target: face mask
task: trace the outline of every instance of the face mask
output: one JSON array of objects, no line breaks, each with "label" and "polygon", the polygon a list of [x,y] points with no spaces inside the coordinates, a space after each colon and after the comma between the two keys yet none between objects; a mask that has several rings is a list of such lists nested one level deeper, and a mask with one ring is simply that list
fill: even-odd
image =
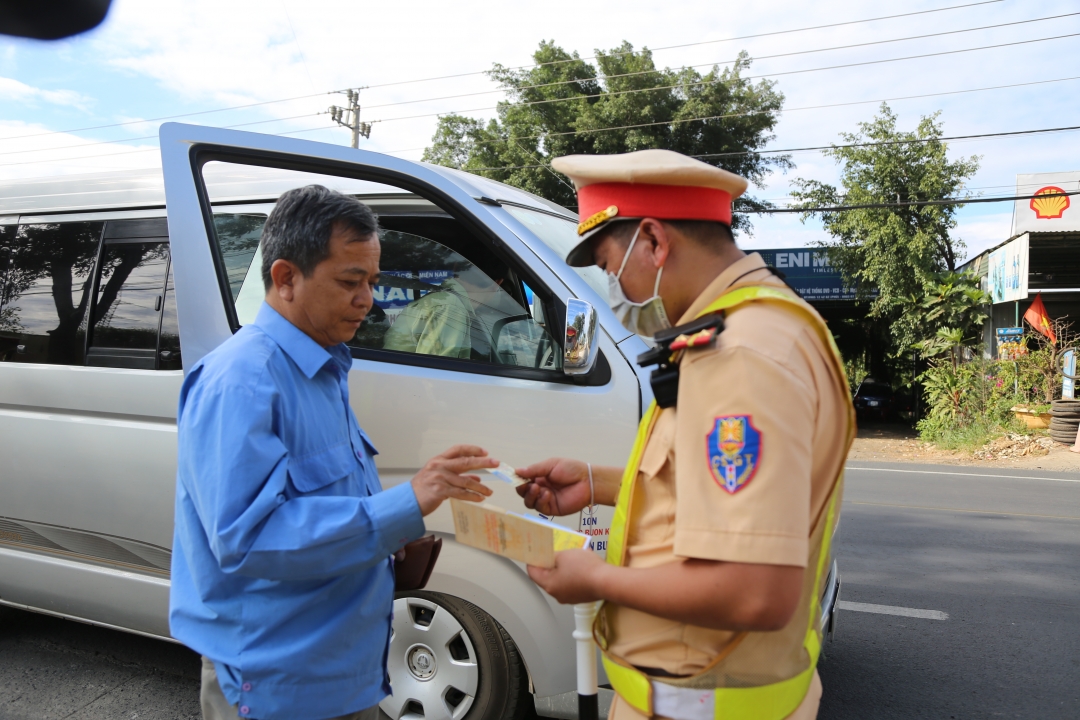
[{"label": "face mask", "polygon": [[633,237],[617,274],[613,275],[608,272],[609,296],[609,304],[615,315],[624,326],[637,334],[651,339],[656,333],[671,327],[668,317],[658,291],[663,268],[658,269],[653,296],[642,303],[631,302],[626,296],[619,282],[640,231],[640,226]]}]

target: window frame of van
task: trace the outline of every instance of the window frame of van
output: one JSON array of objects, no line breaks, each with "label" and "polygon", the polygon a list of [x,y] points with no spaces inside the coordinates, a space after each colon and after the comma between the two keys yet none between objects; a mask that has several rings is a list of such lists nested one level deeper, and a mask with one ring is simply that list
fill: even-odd
[{"label": "window frame of van", "polygon": [[[501,240],[466,208],[436,188],[420,183],[407,174],[372,166],[360,168],[350,163],[284,155],[277,153],[202,145],[193,147],[189,155],[193,177],[228,322],[233,333],[240,329],[213,220],[214,210],[236,205],[275,204],[278,198],[211,202],[202,169],[211,162],[281,169],[321,176],[332,176],[378,183],[399,188],[431,204],[455,220],[483,246],[511,268],[533,290],[535,297],[544,298],[545,316],[558,319],[558,332],[550,333],[559,352],[563,352],[565,339],[562,329],[566,312],[566,303],[543,282],[528,265],[522,263],[504,248]],[[349,347],[354,359],[464,373],[544,382],[561,385],[598,387],[609,384],[613,377],[611,366],[601,348],[592,371],[581,375],[567,375],[561,370],[549,370],[379,349]]]}]

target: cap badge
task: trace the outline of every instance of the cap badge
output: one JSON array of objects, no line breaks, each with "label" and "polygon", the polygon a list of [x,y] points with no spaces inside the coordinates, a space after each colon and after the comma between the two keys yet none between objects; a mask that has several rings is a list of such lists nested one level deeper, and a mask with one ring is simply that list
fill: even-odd
[{"label": "cap badge", "polygon": [[597,212],[579,224],[576,232],[580,236],[599,225],[617,216],[618,214],[618,207],[613,204],[604,210]]}]

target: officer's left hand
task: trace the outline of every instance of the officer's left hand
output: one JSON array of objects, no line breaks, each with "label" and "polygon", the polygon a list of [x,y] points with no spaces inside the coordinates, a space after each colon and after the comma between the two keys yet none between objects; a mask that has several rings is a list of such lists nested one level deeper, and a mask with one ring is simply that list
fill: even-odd
[{"label": "officer's left hand", "polygon": [[561,603],[566,604],[584,603],[602,599],[599,593],[599,577],[608,565],[601,557],[591,550],[569,550],[555,553],[555,568],[526,567],[528,574],[540,587]]}]

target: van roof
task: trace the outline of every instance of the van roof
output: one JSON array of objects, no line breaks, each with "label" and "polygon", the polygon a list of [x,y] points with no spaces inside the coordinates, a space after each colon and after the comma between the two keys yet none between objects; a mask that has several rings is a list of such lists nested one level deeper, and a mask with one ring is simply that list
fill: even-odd
[{"label": "van roof", "polygon": [[[0,183],[0,216],[130,209],[165,208],[165,193],[162,173],[159,168],[12,180]],[[206,167],[207,188],[214,202],[274,200],[287,190],[297,186],[298,174],[292,171],[254,166],[211,164]],[[484,195],[544,209],[573,217],[572,213],[544,199],[496,181],[440,166],[428,166],[475,195]],[[406,191],[392,186],[355,179],[319,176],[319,182],[341,192],[352,195],[411,194]]]}]

